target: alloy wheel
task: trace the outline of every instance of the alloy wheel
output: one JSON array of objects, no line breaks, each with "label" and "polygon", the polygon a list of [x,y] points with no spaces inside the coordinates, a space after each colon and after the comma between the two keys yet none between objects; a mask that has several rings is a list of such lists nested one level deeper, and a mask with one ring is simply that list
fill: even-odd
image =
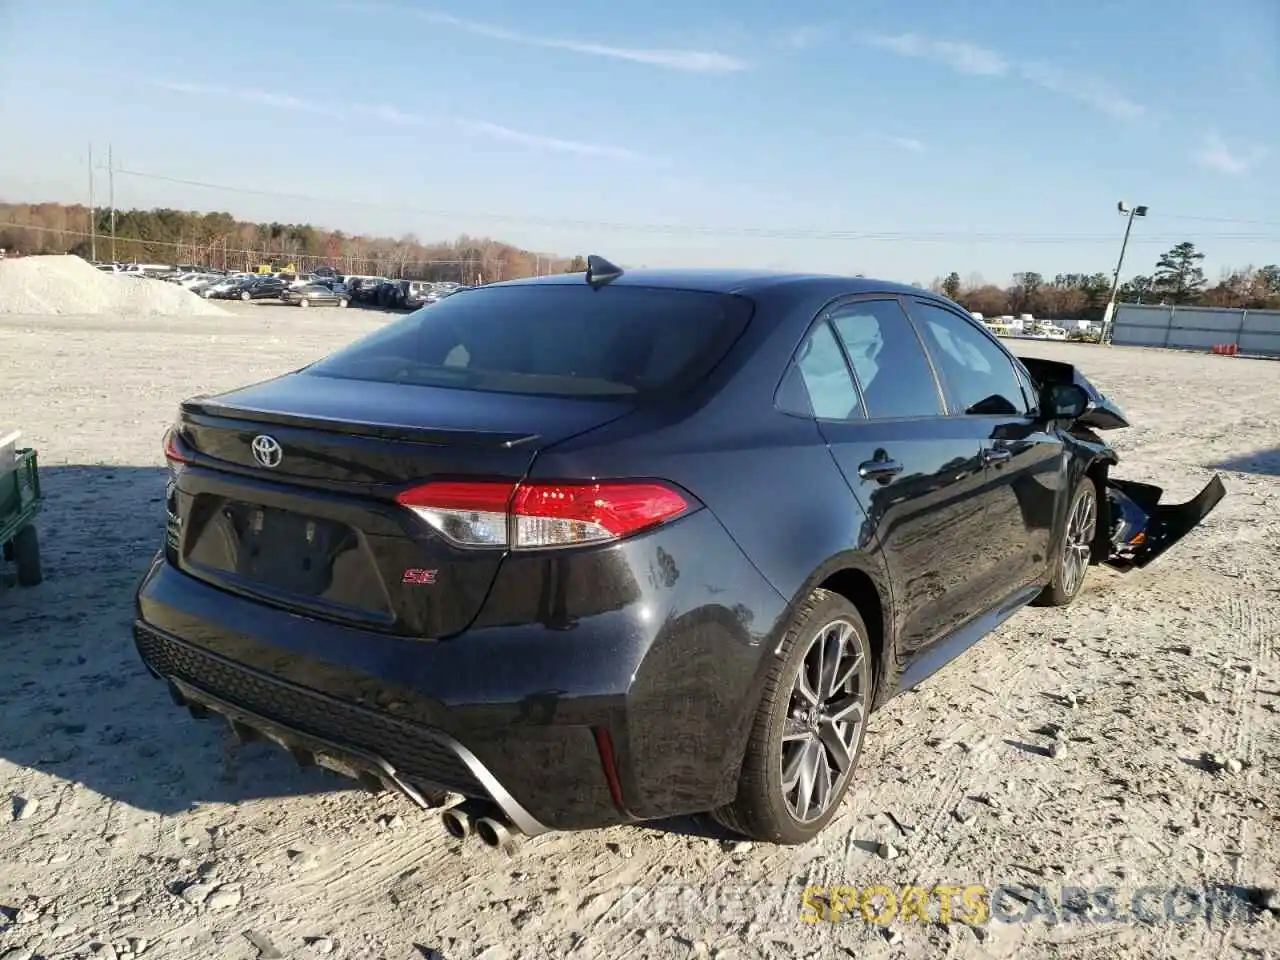
[{"label": "alloy wheel", "polygon": [[1096,529],[1096,500],[1093,488],[1089,486],[1076,501],[1068,520],[1065,546],[1062,562],[1062,589],[1070,597],[1081,587],[1091,555]]},{"label": "alloy wheel", "polygon": [[780,773],[783,796],[791,815],[800,822],[811,822],[826,813],[841,794],[841,788],[851,772],[867,710],[869,671],[853,626],[846,620],[833,620],[814,635],[802,659],[793,685],[782,735]]}]

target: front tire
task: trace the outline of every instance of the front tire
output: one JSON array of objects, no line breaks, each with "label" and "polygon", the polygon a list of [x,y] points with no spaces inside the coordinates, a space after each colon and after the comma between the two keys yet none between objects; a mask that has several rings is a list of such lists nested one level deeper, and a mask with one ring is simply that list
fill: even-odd
[{"label": "front tire", "polygon": [[1052,578],[1035,600],[1033,605],[1049,607],[1067,606],[1078,596],[1084,584],[1092,556],[1098,521],[1098,489],[1092,478],[1085,476],[1077,485],[1069,502],[1061,536],[1052,559]]},{"label": "front tire", "polygon": [[251,294],[247,291],[243,291],[245,292],[241,292],[240,297],[241,301],[246,302],[251,301]]},{"label": "front tire", "polygon": [[304,308],[304,309],[309,307],[311,302],[306,298],[302,298],[299,302],[299,307]]},{"label": "front tire", "polygon": [[841,595],[817,588],[800,606],[783,640],[755,716],[734,801],[712,814],[726,828],[761,841],[785,844],[803,844],[817,835],[838,812],[860,755],[871,702],[874,666],[867,629],[856,607]]}]

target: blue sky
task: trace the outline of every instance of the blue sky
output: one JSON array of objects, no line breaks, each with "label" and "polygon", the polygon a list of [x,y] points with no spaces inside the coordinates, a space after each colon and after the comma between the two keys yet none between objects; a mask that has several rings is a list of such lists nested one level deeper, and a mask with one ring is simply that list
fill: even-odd
[{"label": "blue sky", "polygon": [[[117,205],[223,209],[242,217],[311,222],[352,232],[414,233],[427,240],[479,233],[558,253],[599,252],[630,265],[744,265],[862,273],[924,283],[952,269],[1004,283],[1013,271],[1110,271],[1123,229],[1115,201],[1149,204],[1151,216],[1137,226],[1125,274],[1149,270],[1160,250],[1188,238],[1206,251],[1211,278],[1222,266],[1280,262],[1280,8],[1274,0],[1086,0],[1056,4],[989,0],[977,6],[940,0],[782,3],[775,0],[488,2],[317,2],[300,6],[229,0],[202,5],[120,0],[0,0],[0,199],[85,201],[87,147],[115,146]],[[237,193],[144,177],[140,173],[260,191]]]}]

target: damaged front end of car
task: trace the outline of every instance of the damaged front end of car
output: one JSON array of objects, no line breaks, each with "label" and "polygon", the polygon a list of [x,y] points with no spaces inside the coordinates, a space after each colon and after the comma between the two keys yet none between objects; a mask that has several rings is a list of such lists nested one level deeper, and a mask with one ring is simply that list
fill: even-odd
[{"label": "damaged front end of car", "polygon": [[1069,436],[1088,450],[1092,456],[1089,472],[1105,495],[1100,497],[1098,530],[1094,545],[1093,562],[1106,564],[1122,571],[1145,567],[1198,526],[1227,494],[1218,474],[1191,500],[1177,504],[1162,504],[1163,489],[1155,485],[1111,477],[1109,470],[1119,462],[1118,454],[1095,431],[1127,428],[1131,425],[1118,406],[1104,395],[1072,364],[1023,356],[1022,363],[1041,389],[1053,384],[1070,383],[1084,391],[1089,400],[1087,408],[1067,429]]}]

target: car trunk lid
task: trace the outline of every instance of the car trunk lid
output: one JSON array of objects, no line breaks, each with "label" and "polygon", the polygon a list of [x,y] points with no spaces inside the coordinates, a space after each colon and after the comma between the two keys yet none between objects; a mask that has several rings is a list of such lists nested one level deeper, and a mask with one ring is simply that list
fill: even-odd
[{"label": "car trunk lid", "polygon": [[184,403],[167,451],[172,470],[166,554],[181,570],[225,589],[309,614],[420,637],[439,638],[464,630],[478,612],[505,554],[500,550],[469,550],[452,544],[394,499],[399,492],[429,480],[469,478],[520,480],[542,448],[626,415],[635,407],[632,401],[506,395],[414,385],[368,383],[296,373],[215,397],[197,398]]}]

